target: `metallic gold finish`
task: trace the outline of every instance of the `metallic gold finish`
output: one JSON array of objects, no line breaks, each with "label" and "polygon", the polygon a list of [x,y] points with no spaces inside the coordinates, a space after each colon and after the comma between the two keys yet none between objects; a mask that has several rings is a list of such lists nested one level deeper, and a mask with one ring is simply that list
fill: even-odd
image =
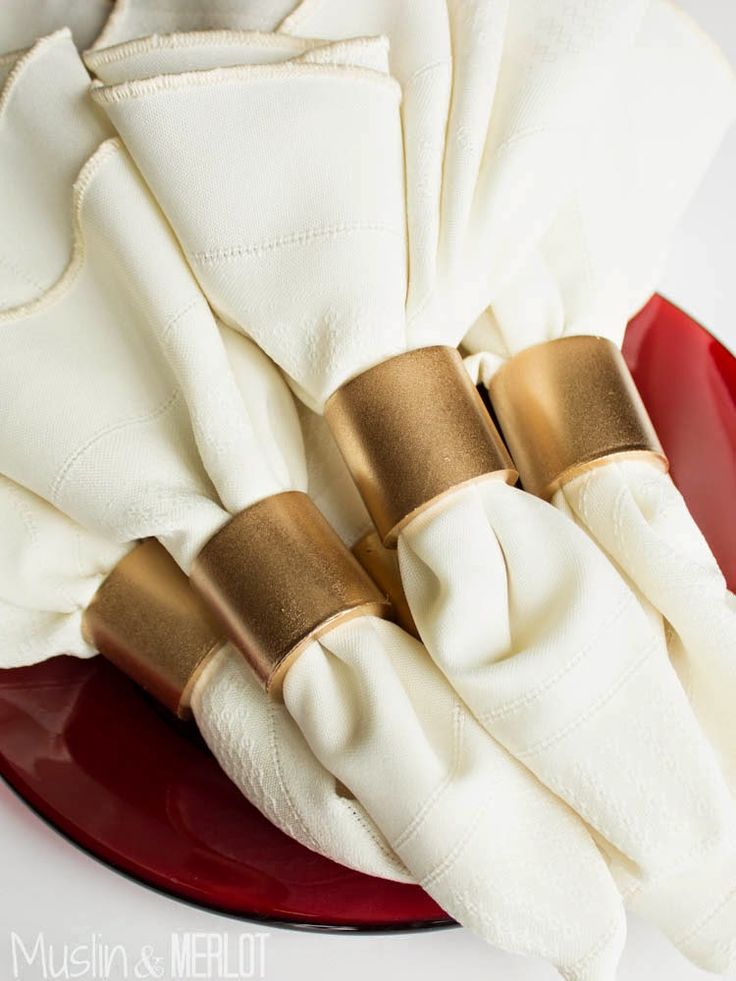
[{"label": "metallic gold finish", "polygon": [[357,559],[379,588],[390,600],[394,618],[401,627],[413,636],[418,637],[418,632],[402,584],[397,552],[385,547],[376,531],[370,531],[352,546],[352,551]]},{"label": "metallic gold finish", "polygon": [[97,650],[178,716],[185,719],[191,715],[190,698],[196,681],[209,659],[226,643],[222,631],[214,624],[202,601],[192,590],[187,578],[163,547],[156,540],[148,540],[138,545],[116,565],[101,585],[84,614],[83,629],[85,637]]},{"label": "metallic gold finish", "polygon": [[325,417],[385,546],[395,548],[401,529],[421,511],[458,486],[486,478],[512,483],[518,478],[512,462],[455,348],[431,347],[404,353],[369,369],[339,388],[326,403]]},{"label": "metallic gold finish", "polygon": [[570,336],[531,347],[516,355],[499,370],[489,385],[490,399],[504,437],[518,469],[524,489],[544,499],[550,499],[558,488],[580,473],[616,458],[646,458],[665,473],[669,464],[623,357],[616,345],[604,338],[589,336]]},{"label": "metallic gold finish", "polygon": [[287,670],[308,644],[339,624],[359,615],[388,616],[390,605],[305,493],[287,492],[261,500],[231,519],[203,548],[192,565],[191,580],[239,650],[243,653],[271,694],[278,696]]}]

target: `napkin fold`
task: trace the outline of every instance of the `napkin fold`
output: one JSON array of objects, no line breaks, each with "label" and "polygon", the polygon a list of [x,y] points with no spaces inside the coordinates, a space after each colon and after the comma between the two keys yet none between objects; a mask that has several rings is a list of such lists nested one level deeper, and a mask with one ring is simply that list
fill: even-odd
[{"label": "napkin fold", "polygon": [[94,41],[94,47],[106,47],[122,42],[154,34],[163,34],[177,30],[196,31],[206,29],[228,28],[258,31],[273,31],[293,7],[293,0],[250,0],[240,3],[229,0],[113,0],[112,8],[104,25]]},{"label": "napkin fold", "polygon": [[29,47],[39,38],[47,36],[60,29],[67,28],[72,32],[76,45],[82,50],[90,46],[99,35],[115,7],[115,0],[86,0],[70,3],[65,0],[5,0],[0,7],[0,53],[21,51]]},{"label": "napkin fold", "polygon": [[[242,45],[242,65],[192,69],[192,44],[183,35],[166,43],[187,49],[186,71],[152,75],[142,69],[142,44],[124,45],[91,63],[104,84],[112,60],[116,79],[92,91],[127,144],[174,229],[203,290],[221,318],[251,336],[279,364],[300,397],[317,411],[340,384],[396,353],[432,344],[455,345],[501,285],[521,267],[566,197],[598,109],[616,85],[639,29],[646,5],[636,3],[508,4],[433,4],[430,9],[368,1],[347,5],[308,2],[282,25],[282,31],[336,37],[381,29],[392,36],[391,67],[403,85],[403,104],[385,70],[364,67],[365,44],[378,55],[381,40],[341,42],[343,64],[315,65],[293,58],[272,65],[253,64],[256,41]],[[505,485],[487,483],[456,491],[409,523],[398,540],[403,583],[423,641],[441,670],[487,731],[578,813],[644,877],[666,876],[731,848],[735,809],[718,764],[670,664],[661,623],[652,620],[611,564],[575,525],[544,503]],[[147,42],[155,70],[163,71],[158,41]]]},{"label": "napkin fold", "polygon": [[[82,166],[70,194],[70,262],[46,292],[0,314],[3,427],[0,431],[0,470],[105,540],[120,543],[157,536],[186,571],[200,549],[234,514],[271,494],[307,488],[302,446],[284,431],[283,386],[236,385],[227,351],[240,336],[225,342],[170,230],[119,141],[107,139]],[[482,730],[416,641],[391,624],[360,616],[310,645],[287,674],[286,708],[322,765],[352,791],[398,858],[448,912],[508,949],[548,957],[568,978],[595,981],[613,978],[624,934],[622,907],[606,866],[582,823]],[[214,695],[211,679],[194,712],[217,713],[226,745],[242,738],[242,730],[230,731],[228,718],[241,690],[227,681]],[[242,780],[237,757],[250,751],[237,744],[222,763]],[[354,77],[370,87],[373,69],[359,68]],[[329,61],[315,67],[328,80],[338,71]],[[51,71],[41,94],[53,99],[55,74]],[[365,43],[371,57],[385,57],[385,46]],[[395,87],[383,79],[380,87],[395,104]],[[272,67],[262,64],[255,71],[265,81]],[[401,763],[385,763],[401,747]],[[310,827],[318,829],[320,814],[314,812]]]}]

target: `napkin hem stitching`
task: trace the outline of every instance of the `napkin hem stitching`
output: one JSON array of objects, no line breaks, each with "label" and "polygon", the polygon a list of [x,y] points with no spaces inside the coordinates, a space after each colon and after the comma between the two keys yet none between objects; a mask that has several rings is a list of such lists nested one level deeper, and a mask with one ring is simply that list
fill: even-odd
[{"label": "napkin hem stitching", "polygon": [[208,265],[257,256],[264,252],[275,250],[282,247],[294,245],[303,245],[314,239],[347,235],[363,231],[385,234],[401,239],[403,235],[402,231],[387,223],[357,221],[359,222],[337,224],[329,226],[311,228],[258,243],[247,243],[188,253],[190,260],[199,264]]},{"label": "napkin hem stitching", "polygon": [[394,78],[376,70],[316,63],[292,61],[276,65],[238,65],[230,67],[186,72],[176,75],[162,75],[110,85],[106,85],[97,81],[92,83],[90,90],[93,100],[102,105],[120,103],[157,95],[162,92],[188,90],[193,88],[229,85],[239,85],[261,81],[271,82],[288,81],[304,77],[315,79],[324,76],[333,80],[367,83],[397,100],[400,100],[400,89]]}]

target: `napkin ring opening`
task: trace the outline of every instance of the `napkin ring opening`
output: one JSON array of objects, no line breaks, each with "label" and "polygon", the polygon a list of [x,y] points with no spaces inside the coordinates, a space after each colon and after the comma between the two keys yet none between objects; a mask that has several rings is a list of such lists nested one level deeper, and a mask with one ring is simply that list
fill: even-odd
[{"label": "napkin ring opening", "polygon": [[191,696],[194,686],[204,667],[225,642],[222,631],[215,625],[202,601],[192,589],[188,579],[164,548],[155,540],[148,540],[133,548],[112,570],[100,586],[84,613],[83,628],[85,639],[103,655],[180,718],[191,717]]},{"label": "napkin ring opening", "polygon": [[501,430],[518,469],[523,489],[547,500],[569,480],[588,470],[616,459],[640,458],[648,460],[664,473],[668,470],[668,462],[634,381],[619,348],[608,339],[592,336],[569,336],[530,347],[515,356],[498,371],[488,386],[491,403]]},{"label": "napkin ring opening", "polygon": [[406,352],[369,369],[342,385],[325,405],[325,417],[385,546],[395,548],[401,530],[418,514],[457,487],[486,478],[515,483],[518,474],[455,348],[437,346]]},{"label": "napkin ring opening", "polygon": [[389,603],[306,494],[292,491],[265,498],[233,517],[201,550],[192,567],[191,581],[237,648],[243,653],[271,696],[279,697],[286,671],[310,643],[343,622],[362,615],[389,616]]}]

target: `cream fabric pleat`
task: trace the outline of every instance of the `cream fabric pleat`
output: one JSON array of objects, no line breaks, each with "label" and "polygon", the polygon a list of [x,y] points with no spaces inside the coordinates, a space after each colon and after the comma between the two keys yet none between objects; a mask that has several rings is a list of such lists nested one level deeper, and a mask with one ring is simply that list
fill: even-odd
[{"label": "cream fabric pleat", "polygon": [[197,31],[205,29],[230,28],[243,30],[264,31],[273,31],[293,7],[293,0],[113,0],[113,6],[109,16],[101,31],[94,41],[94,47],[105,47],[148,35],[169,33],[176,30]]},{"label": "cream fabric pleat", "polygon": [[[0,306],[8,308],[36,299],[60,278],[69,260],[70,242],[69,190],[83,164],[104,139],[113,134],[106,119],[86,97],[89,80],[83,65],[71,57],[69,32],[64,29],[37,41],[29,50],[7,58],[7,73],[0,97],[0,185],[4,192],[0,197],[0,226],[5,230],[0,258]],[[56,78],[59,88],[54,99],[39,98],[49,76]],[[16,228],[22,228],[22,235],[12,234]],[[49,153],[50,146],[59,148]]]},{"label": "cream fabric pleat", "polygon": [[299,403],[298,407],[307,464],[308,493],[350,549],[367,533],[373,530],[373,525],[331,433],[323,417]]},{"label": "cream fabric pleat", "polygon": [[104,27],[114,8],[114,0],[54,0],[4,0],[0,6],[0,53],[23,50],[32,45],[37,38],[45,37],[62,28],[70,28],[77,46],[81,51],[92,45]]},{"label": "cream fabric pleat", "polygon": [[[64,272],[44,293],[0,314],[0,361],[3,425],[0,429],[0,470],[106,540],[122,543],[149,536],[159,537],[185,570],[202,545],[233,514],[270,493],[307,487],[301,440],[284,429],[283,387],[269,385],[259,371],[243,369],[243,339],[231,334],[225,343],[170,231],[122,146],[107,139],[80,168],[64,223],[71,258]],[[610,874],[582,823],[481,730],[418,643],[393,626],[366,616],[330,633],[303,654],[289,683],[286,708],[324,767],[352,791],[398,858],[450,913],[507,949],[548,957],[572,980],[612,980],[624,933],[623,911]],[[243,695],[243,669],[226,657],[195,697],[195,713],[227,770],[266,811],[271,805],[281,824],[306,839],[282,796],[269,803],[255,784],[260,766],[275,760],[268,747],[252,751],[246,738],[251,721],[237,710]],[[307,829],[326,848],[341,848],[344,860],[380,862],[379,846],[348,834],[336,844],[318,825],[341,807],[328,780],[325,795],[298,799]],[[399,787],[388,781],[384,761],[395,754],[403,746]],[[47,100],[53,98],[59,69],[56,65],[36,91]],[[385,60],[385,45],[361,41],[359,56]],[[290,785],[295,796],[310,793],[307,773]],[[39,123],[34,145],[55,153]],[[329,80],[337,70],[329,59],[316,67]],[[70,71],[77,55],[66,39]],[[373,70],[360,68],[355,77],[370,80]],[[229,357],[236,366],[240,391],[232,377]],[[384,82],[387,97],[395,101],[394,87]],[[32,116],[40,99],[30,99],[28,111]],[[271,65],[256,70],[267,77]]]},{"label": "cream fabric pleat", "polygon": [[[283,29],[342,38],[360,25],[392,34],[391,66],[404,86],[401,117],[396,87],[383,72],[356,66],[353,50],[343,43],[344,67],[286,60],[280,65],[254,65],[253,43],[243,45],[242,66],[191,71],[192,46],[182,39],[170,41],[166,75],[119,80],[126,57],[141,71],[141,43],[116,49],[115,84],[97,86],[93,93],[121,134],[171,222],[206,295],[223,319],[246,332],[282,367],[300,396],[318,410],[337,385],[380,360],[412,347],[441,342],[454,345],[500,285],[520,267],[565,199],[597,110],[623,74],[644,10],[640,4],[511,4],[503,17],[492,4],[337,4],[306,4]],[[485,727],[644,876],[662,877],[729,850],[736,830],[734,804],[670,663],[661,626],[650,618],[609,562],[575,526],[554,509],[512,488],[489,483],[460,491],[413,521],[399,539],[402,578],[423,640],[439,667]],[[185,46],[188,72],[173,74],[170,49]],[[150,42],[152,64],[161,69],[160,47]],[[406,278],[405,216],[408,222],[409,282]],[[99,59],[94,68],[105,82],[107,65]]]},{"label": "cream fabric pleat", "polygon": [[115,544],[81,527],[34,495],[4,477],[0,477],[0,510],[3,532],[3,547],[0,553],[0,668],[13,668],[37,663],[62,653],[88,658],[96,653],[82,637],[82,614],[109,571],[127,553],[129,546]]},{"label": "cream fabric pleat", "polygon": [[79,50],[107,46],[153,34],[164,34],[176,30],[194,31],[221,27],[248,30],[273,31],[292,8],[294,0],[245,0],[241,4],[234,0],[3,0],[0,10],[0,55],[25,49],[37,39],[48,35],[61,28],[69,27]]}]

